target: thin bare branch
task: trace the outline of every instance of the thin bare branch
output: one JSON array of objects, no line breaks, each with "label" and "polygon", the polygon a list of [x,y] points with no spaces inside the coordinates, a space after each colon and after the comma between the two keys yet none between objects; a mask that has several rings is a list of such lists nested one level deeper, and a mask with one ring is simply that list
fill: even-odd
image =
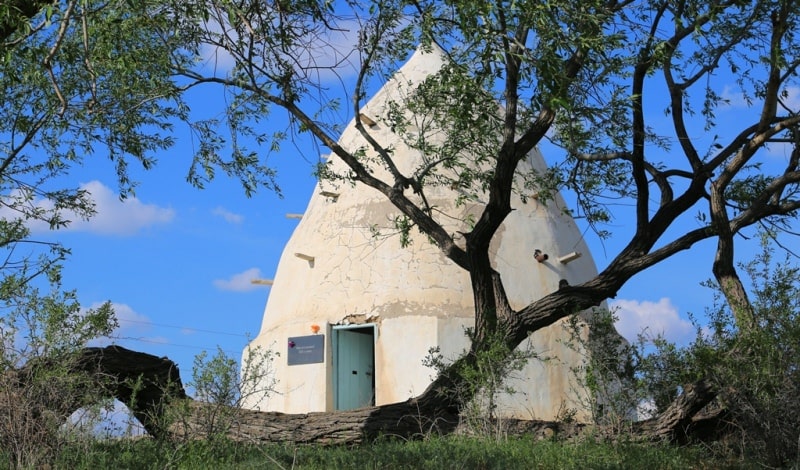
[{"label": "thin bare branch", "polygon": [[55,92],[61,104],[61,109],[57,115],[63,116],[67,109],[68,104],[61,90],[52,65],[52,61],[59,49],[66,35],[71,18],[72,13],[77,3],[77,0],[71,0],[68,4],[63,16],[60,21],[59,29],[56,38],[47,55],[42,62],[43,66],[47,69]]}]

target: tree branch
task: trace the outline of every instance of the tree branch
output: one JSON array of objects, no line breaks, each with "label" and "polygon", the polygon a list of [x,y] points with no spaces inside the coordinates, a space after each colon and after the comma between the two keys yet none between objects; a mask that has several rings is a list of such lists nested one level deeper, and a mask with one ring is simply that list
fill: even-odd
[{"label": "tree branch", "polygon": [[[24,22],[28,21],[40,13],[46,6],[57,4],[56,0],[7,0],[4,7],[8,10],[9,14],[0,18],[0,41],[4,41],[20,30]],[[11,14],[15,11],[19,16]]]}]

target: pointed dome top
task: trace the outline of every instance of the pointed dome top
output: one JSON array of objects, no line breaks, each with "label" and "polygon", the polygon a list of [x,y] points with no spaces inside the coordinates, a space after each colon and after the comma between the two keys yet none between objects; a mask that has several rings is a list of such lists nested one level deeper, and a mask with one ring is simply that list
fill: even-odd
[{"label": "pointed dome top", "polygon": [[368,110],[376,115],[383,115],[387,101],[404,101],[403,96],[414,90],[428,78],[440,71],[448,60],[446,52],[433,42],[428,46],[418,46],[416,50],[411,56],[374,95],[364,106],[362,111]]},{"label": "pointed dome top", "polygon": [[441,70],[443,66],[448,60],[446,52],[434,43],[427,46],[420,45],[405,64],[398,70],[394,78],[401,77],[413,83],[419,82]]}]

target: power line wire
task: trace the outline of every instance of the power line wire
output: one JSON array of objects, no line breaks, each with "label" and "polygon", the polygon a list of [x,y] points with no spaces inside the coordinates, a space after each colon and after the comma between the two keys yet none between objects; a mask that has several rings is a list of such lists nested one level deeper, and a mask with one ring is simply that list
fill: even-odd
[{"label": "power line wire", "polygon": [[[218,346],[210,347],[173,343],[169,342],[145,339],[146,338],[128,337],[120,337],[109,337],[107,338],[113,341],[134,341],[167,346],[184,348],[205,351],[218,349]],[[241,351],[235,351],[224,349],[221,350],[229,354],[237,355],[241,353]]]},{"label": "power line wire", "polygon": [[148,321],[142,321],[126,319],[118,319],[118,321],[132,323],[156,326],[167,328],[177,329],[184,330],[190,330],[198,332],[240,337],[251,338],[251,336],[246,334],[234,333],[202,329],[190,327],[172,325],[156,323]]}]

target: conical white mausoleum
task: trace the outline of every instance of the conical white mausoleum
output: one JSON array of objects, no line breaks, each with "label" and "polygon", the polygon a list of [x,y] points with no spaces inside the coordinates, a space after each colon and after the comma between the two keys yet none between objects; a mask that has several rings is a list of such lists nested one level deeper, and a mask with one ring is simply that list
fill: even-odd
[{"label": "conical white mausoleum", "polygon": [[[402,249],[398,236],[389,236],[399,211],[381,194],[363,185],[319,183],[280,260],[264,314],[261,331],[248,347],[260,346],[281,353],[274,363],[277,392],[264,399],[252,396],[247,406],[263,410],[297,413],[338,410],[403,401],[424,391],[435,372],[422,364],[431,347],[438,347],[445,358],[456,358],[469,344],[463,328],[474,326],[473,298],[468,274],[442,255],[436,246],[413,230],[410,245]],[[587,248],[560,195],[542,205],[533,193],[524,203],[517,197],[514,208],[494,238],[491,249],[493,265],[501,274],[513,308],[519,308],[558,289],[562,278],[575,285],[596,276],[596,269]],[[511,381],[516,393],[501,397],[497,414],[507,417],[553,419],[560,409],[585,409],[575,400],[574,380],[570,367],[581,363],[584,357],[562,344],[569,336],[560,323],[530,335],[529,344],[539,355],[557,358],[545,363],[534,359]],[[392,147],[399,170],[409,172],[420,164],[420,154],[404,145],[385,120],[391,103],[398,103],[427,77],[441,69],[445,59],[441,50],[418,51],[361,111],[365,122],[374,121],[368,132],[385,147]],[[445,228],[451,233],[468,232],[467,213],[478,214],[478,204],[456,206],[457,190],[444,186],[426,190],[429,204],[450,217]],[[368,145],[351,122],[341,135],[340,144],[351,151]],[[542,156],[536,150],[522,166],[521,172],[546,169]],[[344,171],[344,164],[333,157],[329,164],[333,170]],[[540,263],[533,257],[536,249],[549,258]]]}]

